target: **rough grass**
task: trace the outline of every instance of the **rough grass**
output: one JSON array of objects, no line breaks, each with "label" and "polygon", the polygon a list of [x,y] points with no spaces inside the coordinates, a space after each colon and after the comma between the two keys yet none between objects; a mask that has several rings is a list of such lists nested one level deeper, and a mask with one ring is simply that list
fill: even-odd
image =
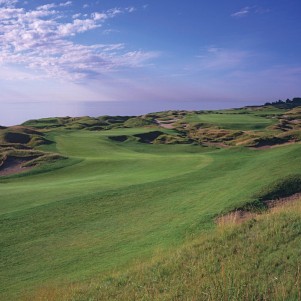
[{"label": "rough grass", "polygon": [[66,117],[46,118],[34,120],[30,120],[22,124],[25,126],[28,126],[39,129],[49,129],[62,128],[72,130],[82,130],[80,129],[95,130],[110,129],[112,128],[124,126],[124,124],[127,120],[131,118],[130,116],[103,116],[96,118],[94,117],[85,116],[81,117]]},{"label": "rough grass", "polygon": [[50,144],[51,142],[44,137],[44,133],[34,130],[34,129],[22,126],[14,126],[4,129],[0,130],[0,143],[3,145],[26,145],[30,147],[33,147],[44,144]]},{"label": "rough grass", "polygon": [[124,122],[124,126],[126,127],[135,128],[140,127],[147,126],[155,124],[153,118],[141,117],[133,117],[135,118],[131,118]]},{"label": "rough grass", "polygon": [[46,300],[50,301],[59,300],[86,301],[107,300],[120,300],[124,301],[141,300],[226,300],[268,300],[272,301],[283,300],[301,300],[301,242],[299,238],[301,234],[301,200],[298,202],[275,208],[270,212],[260,215],[240,225],[230,223],[221,225],[186,244],[178,250],[171,252],[168,256],[159,253],[153,259],[151,263],[145,264],[137,262],[126,272],[111,275],[102,280],[95,279],[84,283],[75,283],[66,287],[55,286],[49,287],[42,287],[33,294],[25,295],[23,300]]}]

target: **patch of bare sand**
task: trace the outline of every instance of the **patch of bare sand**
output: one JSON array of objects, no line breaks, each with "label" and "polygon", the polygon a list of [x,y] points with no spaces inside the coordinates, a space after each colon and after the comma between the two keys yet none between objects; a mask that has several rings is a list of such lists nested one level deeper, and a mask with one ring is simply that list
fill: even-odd
[{"label": "patch of bare sand", "polygon": [[167,121],[163,121],[158,119],[156,119],[157,124],[162,127],[168,129],[173,129],[174,127],[173,123],[174,124],[177,120],[178,122],[178,119],[172,119]]}]

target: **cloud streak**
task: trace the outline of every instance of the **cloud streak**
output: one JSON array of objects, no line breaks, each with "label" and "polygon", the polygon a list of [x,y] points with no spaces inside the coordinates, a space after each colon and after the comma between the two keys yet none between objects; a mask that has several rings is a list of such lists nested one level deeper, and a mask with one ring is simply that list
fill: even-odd
[{"label": "cloud streak", "polygon": [[247,16],[250,12],[251,8],[249,7],[245,7],[236,12],[230,15],[233,17],[239,18]]},{"label": "cloud streak", "polygon": [[270,12],[270,10],[268,9],[263,8],[258,6],[254,6],[250,7],[251,6],[248,6],[244,7],[238,11],[231,14],[231,17],[238,18],[242,18],[247,16],[251,14],[264,14]]},{"label": "cloud streak", "polygon": [[0,5],[2,5],[8,7],[14,6],[18,1],[19,0],[0,0]]},{"label": "cloud streak", "polygon": [[52,77],[61,79],[77,81],[87,78],[100,76],[106,73],[123,68],[132,68],[142,66],[149,60],[158,56],[157,52],[145,52],[140,50],[134,51],[127,51],[122,43],[109,45],[101,44],[84,45],[74,42],[74,38],[78,35],[93,30],[101,28],[107,20],[114,18],[122,14],[131,13],[135,10],[133,7],[125,8],[115,8],[102,12],[95,12],[83,17],[78,13],[71,16],[65,15],[64,8],[72,6],[72,2],[68,1],[56,4],[50,3],[39,6],[34,9],[28,10],[16,6],[17,0],[0,0],[0,64],[8,66],[10,65],[20,65],[35,70],[43,71],[45,77]]}]

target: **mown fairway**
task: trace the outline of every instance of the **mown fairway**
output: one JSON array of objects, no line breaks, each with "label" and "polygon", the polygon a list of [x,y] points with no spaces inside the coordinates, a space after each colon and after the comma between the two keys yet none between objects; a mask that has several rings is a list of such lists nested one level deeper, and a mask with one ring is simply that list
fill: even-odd
[{"label": "mown fairway", "polygon": [[[244,114],[241,110],[239,114],[232,111],[222,113],[217,111],[212,113],[202,114],[192,114],[189,116],[187,116],[187,122],[198,122],[221,127],[225,129],[244,130],[261,130],[274,123],[274,120],[265,118],[255,114],[256,113],[250,114]],[[269,112],[265,112],[265,114],[276,113],[277,110]]]},{"label": "mown fairway", "polygon": [[139,134],[148,129],[116,129],[98,132],[57,130],[48,134],[57,143],[47,147],[71,158],[79,159],[76,164],[63,168],[39,174],[0,180],[1,267],[1,295],[3,300],[14,299],[13,295],[50,283],[62,283],[94,277],[102,277],[104,273],[129,267],[134,261],[148,259],[157,249],[167,250],[178,245],[188,238],[213,226],[213,217],[222,212],[251,200],[254,194],[274,180],[290,174],[301,173],[301,149],[300,144],[264,150],[252,150],[245,148],[238,148],[218,150],[191,145],[156,145],[133,142],[120,143],[111,141],[107,136]]}]

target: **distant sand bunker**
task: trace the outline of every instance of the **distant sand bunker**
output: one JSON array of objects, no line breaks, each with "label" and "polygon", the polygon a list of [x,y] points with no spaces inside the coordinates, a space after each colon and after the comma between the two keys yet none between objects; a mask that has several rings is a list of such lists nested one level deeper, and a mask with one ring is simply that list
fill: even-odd
[{"label": "distant sand bunker", "polygon": [[32,157],[22,158],[11,157],[7,158],[0,168],[0,176],[6,176],[16,174],[29,170],[33,168],[33,166],[23,167],[23,164],[33,159]]}]

